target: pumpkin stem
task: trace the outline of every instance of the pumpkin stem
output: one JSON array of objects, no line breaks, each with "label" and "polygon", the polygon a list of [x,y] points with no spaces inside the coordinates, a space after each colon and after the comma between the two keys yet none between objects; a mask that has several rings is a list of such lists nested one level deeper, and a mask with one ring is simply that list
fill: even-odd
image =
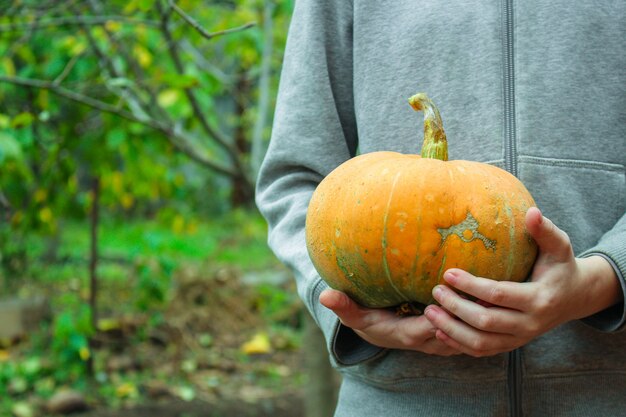
[{"label": "pumpkin stem", "polygon": [[438,109],[436,106],[425,93],[419,93],[409,98],[409,103],[414,110],[424,112],[424,140],[421,151],[421,156],[424,158],[438,159],[444,161],[448,161],[448,149],[446,136],[443,127],[443,123]]}]

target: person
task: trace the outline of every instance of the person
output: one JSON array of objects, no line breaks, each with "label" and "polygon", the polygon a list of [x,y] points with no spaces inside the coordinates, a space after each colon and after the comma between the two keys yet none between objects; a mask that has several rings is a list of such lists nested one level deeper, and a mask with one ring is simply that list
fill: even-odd
[{"label": "person", "polygon": [[[327,339],[331,362],[343,375],[335,417],[452,416],[626,416],[626,344],[624,296],[626,289],[626,68],[625,2],[451,1],[447,2],[298,0],[295,5],[284,59],[271,141],[257,180],[257,204],[269,224],[269,244],[279,259],[294,271],[299,294]],[[387,311],[361,307],[343,293],[328,288],[308,258],[304,233],[307,205],[318,183],[335,168],[354,155],[382,150],[419,154],[419,119],[406,102],[416,92],[427,92],[442,110],[451,159],[465,159],[494,164],[514,174],[527,186],[538,205],[526,214],[526,227],[539,246],[539,256],[527,283],[489,281],[457,269],[447,271],[432,294],[439,304],[429,306],[421,316],[399,317]],[[461,291],[479,298],[475,301],[459,296]]]}]

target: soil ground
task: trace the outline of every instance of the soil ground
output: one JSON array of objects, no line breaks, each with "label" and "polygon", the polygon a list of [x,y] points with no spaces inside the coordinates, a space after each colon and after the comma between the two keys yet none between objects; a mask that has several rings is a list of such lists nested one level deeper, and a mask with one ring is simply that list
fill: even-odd
[{"label": "soil ground", "polygon": [[[306,382],[304,356],[300,348],[304,310],[296,296],[280,302],[267,310],[268,296],[244,281],[237,271],[224,270],[207,273],[188,269],[177,274],[175,288],[160,321],[152,325],[149,317],[136,314],[116,316],[115,303],[124,303],[123,292],[116,297],[116,288],[107,288],[113,303],[110,309],[104,308],[102,316],[114,324],[107,330],[98,332],[95,349],[97,367],[115,389],[124,386],[124,381],[132,381],[128,397],[123,391],[114,391],[109,403],[108,397],[84,395],[89,407],[88,411],[70,414],[79,417],[304,417],[303,393]],[[260,352],[246,353],[242,347],[260,334],[264,334],[270,345]],[[274,289],[285,294],[296,294],[292,281],[285,281]]]},{"label": "soil ground", "polygon": [[[150,403],[117,409],[106,409],[100,406],[89,412],[77,415],[81,417],[303,417],[302,379],[303,359],[301,351],[290,342],[289,336],[271,329],[271,325],[278,321],[298,332],[299,316],[304,313],[296,297],[293,303],[284,303],[282,311],[274,311],[269,321],[259,310],[262,303],[257,290],[244,282],[235,270],[219,270],[207,278],[197,271],[186,270],[176,276],[177,286],[166,313],[164,324],[153,332],[151,344],[137,346],[123,354],[133,357],[130,363],[137,362],[142,369],[162,370],[166,375],[191,365],[186,377],[188,381],[194,382],[195,398],[185,402],[167,392]],[[253,355],[242,355],[240,346],[260,332],[268,334],[271,344],[269,352]],[[283,288],[292,284],[287,282],[275,289],[295,294],[295,288]],[[211,341],[209,346],[201,344],[201,335],[210,335]],[[207,386],[202,383],[208,379],[220,382]],[[161,378],[159,388],[164,385]]]},{"label": "soil ground", "polygon": [[277,398],[264,404],[253,405],[232,401],[214,405],[201,401],[196,400],[187,402],[179,400],[116,410],[96,410],[73,415],[77,417],[304,417],[304,413],[302,401],[297,395],[283,398]]}]

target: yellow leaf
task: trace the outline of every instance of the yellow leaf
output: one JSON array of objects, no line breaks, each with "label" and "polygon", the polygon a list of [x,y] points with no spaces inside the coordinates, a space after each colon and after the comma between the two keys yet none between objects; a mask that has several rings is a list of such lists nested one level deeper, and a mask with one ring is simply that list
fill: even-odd
[{"label": "yellow leaf", "polygon": [[124,178],[123,177],[123,173],[119,171],[116,171],[111,174],[111,185],[112,191],[116,194],[121,194],[123,191],[123,182]]},{"label": "yellow leaf", "polygon": [[5,129],[9,127],[10,125],[11,119],[8,115],[4,114],[0,114],[0,129]]},{"label": "yellow leaf", "polygon": [[75,193],[78,189],[78,180],[76,174],[74,174],[69,177],[67,181],[67,187],[69,192],[71,193]]},{"label": "yellow leaf", "polygon": [[53,219],[53,215],[52,211],[49,207],[45,207],[40,210],[39,211],[38,216],[40,221],[45,224],[49,224],[51,223]]},{"label": "yellow leaf", "polygon": [[126,3],[125,7],[124,5],[123,14],[125,15],[130,14],[136,10],[137,8],[137,2],[133,0]]},{"label": "yellow leaf", "polygon": [[245,67],[248,67],[259,61],[259,57],[258,53],[254,50],[250,48],[245,48],[241,53],[241,60]]},{"label": "yellow leaf", "polygon": [[186,233],[190,235],[193,235],[197,233],[198,231],[198,223],[194,221],[189,221],[186,227]]},{"label": "yellow leaf", "polygon": [[185,225],[185,221],[184,217],[180,215],[176,215],[173,220],[172,225],[172,229],[174,233],[179,234],[183,232],[184,230]]},{"label": "yellow leaf", "polygon": [[10,354],[8,350],[0,349],[0,362],[7,362],[10,358]]},{"label": "yellow leaf", "polygon": [[32,124],[35,119],[35,117],[32,113],[28,112],[23,112],[16,115],[11,122],[11,127],[15,128],[19,128],[26,127]]},{"label": "yellow leaf", "polygon": [[6,56],[2,58],[2,67],[4,71],[5,74],[12,77],[16,75],[16,71],[15,66],[13,62],[9,57]]},{"label": "yellow leaf", "polygon": [[72,55],[76,55],[82,53],[86,49],[87,45],[85,42],[79,39],[74,36],[70,35],[71,36],[66,36],[63,40],[63,45]]},{"label": "yellow leaf", "polygon": [[134,53],[134,54],[137,58],[140,65],[145,68],[150,66],[152,63],[152,55],[147,49],[140,45],[135,45],[133,49]]},{"label": "yellow leaf", "polygon": [[250,340],[246,342],[241,346],[241,350],[248,355],[261,354],[265,354],[271,352],[271,346],[268,334],[263,332],[259,332],[253,336]]},{"label": "yellow leaf", "polygon": [[147,36],[148,33],[147,28],[144,24],[138,24],[134,26],[136,38],[139,42],[145,43]]},{"label": "yellow leaf", "polygon": [[80,358],[84,361],[87,361],[91,356],[91,354],[89,348],[85,346],[84,346],[80,348],[79,353]]},{"label": "yellow leaf", "polygon": [[105,24],[105,28],[110,31],[113,32],[117,32],[121,27],[122,26],[120,22],[115,21],[111,20],[107,20]]},{"label": "yellow leaf", "polygon": [[149,191],[151,199],[155,200],[159,199],[161,194],[160,191],[158,184],[155,182],[153,182],[150,186],[150,191]]},{"label": "yellow leaf", "polygon": [[71,54],[74,55],[78,55],[82,53],[87,49],[87,45],[86,43],[81,41],[82,42],[76,42],[70,49]]},{"label": "yellow leaf", "polygon": [[130,382],[126,382],[116,387],[116,395],[121,398],[136,397],[138,393],[137,387],[132,383]]},{"label": "yellow leaf", "polygon": [[168,107],[176,103],[180,96],[179,91],[174,89],[166,89],[159,93],[157,99],[159,105],[163,107]]},{"label": "yellow leaf", "polygon": [[94,194],[91,190],[86,193],[85,194],[85,199],[84,203],[85,211],[88,212],[91,210],[93,204],[94,198]]},{"label": "yellow leaf", "polygon": [[[250,8],[243,8],[243,7],[237,9],[234,18],[233,16],[233,20],[236,20],[245,23],[257,20],[257,16],[254,10]],[[229,24],[231,23],[227,20],[223,21]]]},{"label": "yellow leaf", "polygon": [[126,210],[130,209],[133,206],[134,202],[134,198],[132,194],[128,193],[124,193],[121,197],[121,200],[120,200],[122,207]]},{"label": "yellow leaf", "polygon": [[47,194],[48,196],[47,190],[43,189],[37,189],[33,197],[35,201],[35,202],[40,203],[44,202],[47,198]]},{"label": "yellow leaf", "polygon": [[44,89],[40,89],[37,93],[36,102],[41,109],[48,109],[49,105],[49,90]]},{"label": "yellow leaf", "polygon": [[103,332],[120,329],[121,328],[121,324],[118,318],[102,318],[97,320],[97,328],[98,330]]},{"label": "yellow leaf", "polygon": [[24,214],[23,216],[23,212],[19,211],[16,211],[11,218],[11,225],[15,227],[21,224],[23,220]]},{"label": "yellow leaf", "polygon": [[177,173],[174,177],[173,182],[175,186],[180,188],[180,187],[184,186],[185,182],[185,178],[183,174]]}]

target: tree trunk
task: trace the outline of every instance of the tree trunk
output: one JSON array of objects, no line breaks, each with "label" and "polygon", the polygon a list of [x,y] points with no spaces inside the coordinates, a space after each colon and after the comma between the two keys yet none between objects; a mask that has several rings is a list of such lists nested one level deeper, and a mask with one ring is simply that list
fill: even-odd
[{"label": "tree trunk", "polygon": [[264,140],[264,131],[267,124],[267,120],[270,107],[270,94],[271,68],[273,48],[273,21],[272,16],[274,9],[274,5],[273,0],[264,0],[264,20],[263,25],[264,37],[263,52],[261,66],[261,72],[259,80],[259,91],[258,112],[253,132],[251,150],[251,167],[254,178],[257,176],[265,151]]},{"label": "tree trunk", "polygon": [[[250,95],[250,81],[244,71],[238,77],[235,89],[234,99],[235,105],[235,116],[236,124],[234,132],[234,143],[238,155],[244,155],[249,154],[250,146],[246,133],[245,113]],[[251,206],[253,203],[253,192],[245,178],[240,175],[232,177],[231,202],[232,207]]]},{"label": "tree trunk", "polygon": [[[93,200],[92,203],[90,221],[90,255],[89,270],[90,284],[89,301],[91,316],[91,323],[94,333],[97,328],[98,311],[97,310],[97,295],[98,285],[97,274],[98,252],[98,236],[99,214],[100,182],[99,177],[94,177],[92,185]],[[91,337],[89,342],[91,354],[87,362],[88,374],[94,376],[93,351],[93,341]]]},{"label": "tree trunk", "polygon": [[308,381],[305,387],[305,413],[306,417],[332,417],[336,406],[339,381],[339,375],[331,366],[329,360],[328,352],[323,334],[307,311],[304,314],[305,318],[304,322],[305,328],[304,343],[305,365]]}]

